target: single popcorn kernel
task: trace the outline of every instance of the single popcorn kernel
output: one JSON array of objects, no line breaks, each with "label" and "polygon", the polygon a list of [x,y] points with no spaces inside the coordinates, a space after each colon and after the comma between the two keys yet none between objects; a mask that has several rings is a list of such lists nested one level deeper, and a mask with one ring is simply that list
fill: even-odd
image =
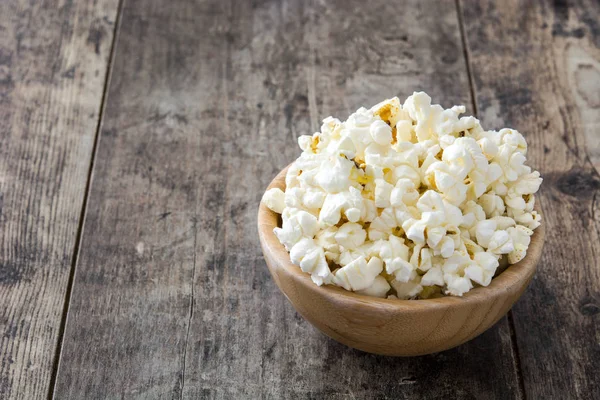
[{"label": "single popcorn kernel", "polygon": [[474,287],[485,286],[510,264],[521,261],[525,256],[535,228],[539,227],[541,216],[534,210],[535,196],[543,179],[526,164],[527,142],[515,129],[484,130],[476,118],[459,116],[466,111],[464,105],[445,110],[422,91],[407,97],[403,105],[397,97],[386,100],[369,109],[360,108],[343,122],[331,117],[324,119],[321,132],[297,138],[303,154],[290,166],[286,179],[286,190],[272,189],[266,192],[262,201],[267,207],[281,215],[282,225],[273,232],[290,253],[291,261],[311,276],[316,285],[336,285],[363,295],[392,299],[428,299],[447,295],[462,296]]}]

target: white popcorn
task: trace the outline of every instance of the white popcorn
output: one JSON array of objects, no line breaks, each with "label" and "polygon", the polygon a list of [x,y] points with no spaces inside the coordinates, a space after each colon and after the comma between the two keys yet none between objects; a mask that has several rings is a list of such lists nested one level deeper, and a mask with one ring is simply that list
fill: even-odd
[{"label": "white popcorn", "polygon": [[484,210],[481,205],[478,204],[473,201],[468,201],[462,206],[462,210],[463,216],[462,221],[460,225],[466,228],[470,228],[474,227],[477,222],[485,219],[486,215]]},{"label": "white popcorn", "polygon": [[383,276],[377,275],[372,285],[364,289],[355,291],[358,293],[375,297],[385,298],[387,294],[391,288],[390,284],[387,281]]},{"label": "white popcorn", "polygon": [[491,220],[495,221],[497,226],[497,229],[502,230],[506,230],[510,227],[515,226],[516,223],[514,219],[509,217],[503,216],[495,216],[497,217],[492,217]]},{"label": "white popcorn", "polygon": [[300,266],[302,271],[310,273],[313,281],[318,285],[331,282],[332,276],[324,255],[323,249],[315,244],[313,240],[308,238],[304,238],[295,244],[290,251],[290,258],[293,263]]},{"label": "white popcorn", "polygon": [[541,184],[543,180],[540,176],[539,171],[534,171],[534,172],[520,176],[517,181],[509,186],[509,195],[521,196],[535,193],[538,191]]},{"label": "white popcorn", "polygon": [[396,138],[398,142],[411,142],[413,137],[413,126],[411,121],[405,120],[399,120],[396,125]]},{"label": "white popcorn", "polygon": [[[467,147],[473,139],[471,138],[458,138],[449,146],[444,149],[442,161],[449,165],[451,172],[460,179],[464,179],[474,167],[475,165],[474,161]],[[485,163],[487,166],[487,161]]]},{"label": "white popcorn", "polygon": [[473,286],[469,278],[467,277],[463,277],[456,275],[449,274],[445,274],[444,277],[446,284],[447,288],[445,292],[448,294],[456,296],[461,296],[465,293],[469,291]]},{"label": "white popcorn", "polygon": [[515,227],[511,227],[506,230],[510,236],[514,245],[514,250],[508,254],[508,260],[510,264],[514,264],[520,261],[525,257],[527,249],[530,243],[530,236],[533,235],[533,230],[530,229],[522,225],[518,225]]},{"label": "white popcorn", "polygon": [[498,151],[498,146],[490,139],[485,137],[477,141],[478,144],[481,148],[482,152],[485,156],[488,161],[491,160],[497,155]]},{"label": "white popcorn", "polygon": [[443,286],[444,282],[443,273],[440,267],[433,267],[426,272],[422,277],[421,281],[421,285],[426,286],[431,286],[435,285],[439,286]]},{"label": "white popcorn", "polygon": [[494,232],[489,241],[488,247],[488,251],[489,251],[495,254],[507,254],[513,251],[514,247],[511,236],[504,230],[499,230]]},{"label": "white popcorn", "polygon": [[375,182],[376,187],[375,188],[375,206],[380,208],[384,208],[390,206],[390,201],[391,193],[394,188],[394,186],[388,183],[382,179],[376,179]]},{"label": "white popcorn", "polygon": [[353,262],[358,258],[361,256],[352,251],[343,249],[340,254],[338,258],[338,264],[343,267]]},{"label": "white popcorn", "polygon": [[498,259],[492,254],[484,252],[478,252],[472,260],[475,262],[466,267],[464,271],[465,277],[468,277],[472,281],[483,286],[488,286],[490,283],[499,264]]},{"label": "white popcorn", "polygon": [[444,258],[449,258],[453,253],[455,249],[455,242],[453,238],[449,236],[445,236],[441,241],[438,247],[439,247],[439,255],[440,255]]},{"label": "white popcorn", "polygon": [[522,152],[518,151],[516,147],[508,144],[504,144],[499,147],[498,153],[494,158],[494,159],[500,167],[507,182],[516,181],[519,175],[530,172],[524,164],[526,159],[524,154]]},{"label": "white popcorn", "polygon": [[273,188],[265,192],[263,196],[262,200],[268,208],[277,213],[281,214],[285,207],[285,194],[281,189],[277,188]]},{"label": "white popcorn", "polygon": [[401,238],[391,235],[387,241],[380,242],[380,247],[379,254],[385,265],[386,272],[391,275],[395,276],[397,280],[404,282],[408,281],[415,268],[409,261],[409,248],[406,246]]},{"label": "white popcorn", "polygon": [[358,290],[363,290],[369,287],[374,283],[375,279],[383,270],[383,263],[379,258],[375,257],[371,258],[368,263],[364,257],[360,257],[343,267],[337,270],[333,279],[336,284],[343,287],[347,290],[357,291]]},{"label": "white popcorn", "polygon": [[433,103],[427,94],[419,92],[409,96],[402,106],[398,98],[388,99],[370,108],[360,108],[344,122],[331,117],[325,118],[319,132],[297,138],[302,154],[288,169],[285,180],[287,190],[269,189],[261,200],[269,209],[282,214],[282,226],[274,229],[275,235],[290,253],[290,260],[310,275],[316,284],[332,284],[363,294],[383,298],[410,299],[442,294],[461,296],[475,286],[488,286],[505,254],[509,263],[517,263],[525,257],[534,230],[540,223],[540,216],[534,209],[535,195],[542,181],[539,173],[526,165],[527,143],[520,133],[512,129],[485,131],[473,116],[459,116],[466,111],[463,105],[447,109]]},{"label": "white popcorn", "polygon": [[394,169],[393,174],[394,179],[407,179],[411,181],[415,187],[419,187],[421,180],[421,176],[418,168],[413,166],[404,164],[399,166]]},{"label": "white popcorn", "polygon": [[392,137],[392,132],[391,128],[388,124],[381,120],[375,120],[370,126],[370,133],[373,139],[377,144],[382,145],[387,145],[391,143]]},{"label": "white popcorn", "polygon": [[458,248],[455,249],[462,255],[473,255],[485,251],[485,249],[477,243],[465,235],[461,237],[462,241],[459,244]]},{"label": "white popcorn", "polygon": [[499,196],[492,192],[484,194],[479,198],[479,203],[482,207],[485,212],[487,217],[489,218],[503,215],[505,211],[505,205],[503,199]]},{"label": "white popcorn", "polygon": [[298,143],[300,148],[304,151],[309,151],[312,149],[310,149],[312,142],[312,137],[308,135],[302,135],[298,137]]},{"label": "white popcorn", "polygon": [[380,215],[373,220],[370,226],[369,232],[369,236],[370,240],[378,240],[388,236],[392,231],[398,224],[395,213],[392,207],[383,209]]},{"label": "white popcorn", "polygon": [[367,234],[361,225],[356,223],[348,222],[341,226],[335,235],[335,239],[337,243],[347,249],[354,249],[362,245],[366,238]]},{"label": "white popcorn", "polygon": [[425,173],[425,179],[429,186],[433,187],[440,191],[444,196],[444,198],[453,204],[458,205],[462,203],[465,200],[468,187],[464,182],[466,175],[463,176],[459,168],[453,169],[452,166],[441,161],[437,161],[429,166]]},{"label": "white popcorn", "polygon": [[288,249],[289,249],[303,237],[313,238],[318,230],[318,225],[316,217],[305,211],[290,208],[286,208],[282,214],[282,228],[275,228],[274,232],[282,244]]},{"label": "white popcorn", "polygon": [[415,205],[419,199],[419,194],[415,187],[414,183],[408,179],[399,179],[396,183],[390,194],[390,202],[393,207],[398,207],[402,205]]},{"label": "white popcorn", "polygon": [[421,277],[417,275],[410,280],[406,282],[402,282],[395,280],[390,281],[391,286],[395,289],[398,299],[407,299],[414,298],[423,290],[423,286],[421,284]]},{"label": "white popcorn", "polygon": [[305,207],[309,209],[318,209],[322,208],[324,201],[326,197],[326,193],[319,191],[315,189],[307,189],[302,198],[302,202]]},{"label": "white popcorn", "polygon": [[516,151],[518,151],[524,155],[526,155],[527,149],[527,144],[524,138],[518,131],[511,129],[507,128],[503,128],[497,133],[501,143],[509,145],[515,148]]},{"label": "white popcorn", "polygon": [[486,248],[490,246],[490,242],[495,233],[497,229],[497,223],[493,220],[483,220],[478,222],[475,228],[477,243],[481,246]]},{"label": "white popcorn", "polygon": [[330,150],[333,154],[337,154],[344,155],[346,158],[351,159],[355,157],[357,151],[354,143],[350,137],[347,136],[340,138],[339,142],[333,142],[333,145]]},{"label": "white popcorn", "polygon": [[349,160],[343,157],[333,156],[325,160],[324,161],[316,177],[317,184],[329,193],[338,193],[347,190],[350,186],[350,172],[354,164]]},{"label": "white popcorn", "polygon": [[335,235],[337,234],[338,228],[335,226],[331,226],[325,229],[322,229],[316,234],[315,239],[316,243],[320,246],[326,251],[332,251],[338,253],[340,252],[339,245],[335,239]]},{"label": "white popcorn", "polygon": [[320,222],[326,225],[334,225],[338,223],[341,217],[341,213],[344,212],[349,221],[356,223],[365,210],[362,196],[359,190],[350,186],[349,191],[333,194],[328,194],[325,199],[319,214],[319,222]]},{"label": "white popcorn", "polygon": [[[417,268],[422,271],[428,271],[432,266],[432,253],[431,249],[418,245],[413,248],[413,252],[410,260],[410,264],[415,268]],[[402,281],[404,279],[399,279],[398,274],[396,279]]]},{"label": "white popcorn", "polygon": [[303,203],[302,199],[305,193],[305,189],[298,187],[294,187],[287,189],[284,195],[284,200],[285,206],[291,209],[302,209]]}]

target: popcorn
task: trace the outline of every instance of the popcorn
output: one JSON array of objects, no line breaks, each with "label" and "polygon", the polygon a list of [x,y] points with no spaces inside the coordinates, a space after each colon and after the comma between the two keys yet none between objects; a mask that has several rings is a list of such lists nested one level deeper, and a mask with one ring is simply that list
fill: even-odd
[{"label": "popcorn", "polygon": [[383,263],[379,258],[373,257],[367,262],[364,257],[360,257],[335,272],[334,281],[337,285],[343,287],[347,290],[352,290],[354,291],[367,289],[369,287],[374,283],[375,279],[383,270]]},{"label": "popcorn", "polygon": [[285,207],[285,194],[281,189],[277,188],[273,188],[265,192],[263,196],[262,201],[268,208],[277,213],[280,214],[282,213]]},{"label": "popcorn", "polygon": [[410,299],[446,295],[462,296],[475,286],[489,286],[501,261],[515,264],[524,258],[535,228],[540,225],[540,215],[534,210],[535,196],[542,181],[540,174],[526,165],[527,144],[523,136],[515,130],[485,131],[475,117],[459,117],[466,110],[463,105],[447,109],[433,103],[427,94],[419,92],[409,96],[403,104],[396,98],[388,99],[370,108],[360,108],[344,122],[332,117],[325,118],[319,132],[297,138],[302,154],[290,167],[286,175],[286,190],[272,189],[264,194],[262,201],[268,208],[282,215],[282,226],[274,229],[275,235],[290,253],[290,260],[308,274],[317,285],[332,284],[360,294],[384,298]]},{"label": "popcorn", "polygon": [[331,272],[325,259],[323,249],[315,244],[314,240],[307,238],[303,238],[292,247],[290,251],[290,258],[293,263],[300,266],[302,271],[310,273],[313,281],[318,285],[331,282],[332,278]]},{"label": "popcorn", "polygon": [[357,222],[362,214],[366,212],[362,196],[359,190],[351,186],[348,191],[334,194],[327,194],[322,207],[319,213],[319,222],[326,225],[334,225],[338,223],[343,211],[347,219],[352,222]]},{"label": "popcorn", "polygon": [[514,250],[508,254],[508,260],[510,264],[514,264],[520,261],[525,257],[526,253],[528,247],[530,242],[530,238],[533,234],[533,230],[530,229],[522,225],[516,225],[516,227],[511,227],[506,230],[510,236],[514,246]]},{"label": "popcorn", "polygon": [[412,122],[408,120],[401,120],[396,123],[396,140],[399,142],[412,142],[413,138],[413,132],[414,134]]},{"label": "popcorn", "polygon": [[383,276],[377,275],[372,285],[364,289],[355,291],[358,293],[370,296],[384,298],[391,288],[390,284],[387,281]]},{"label": "popcorn", "polygon": [[396,292],[398,299],[406,299],[415,298],[418,294],[422,292],[423,288],[420,282],[422,278],[415,273],[412,279],[407,282],[402,282],[395,280],[390,281],[391,286]]},{"label": "popcorn", "polygon": [[356,223],[348,222],[341,226],[335,235],[335,239],[337,243],[347,249],[354,249],[358,247],[364,243],[367,234],[361,225]]},{"label": "popcorn", "polygon": [[304,237],[313,238],[318,231],[318,225],[316,217],[305,211],[303,211],[286,207],[282,215],[282,228],[275,228],[274,232],[280,241],[288,250],[302,238]]},{"label": "popcorn", "polygon": [[496,232],[497,228],[497,223],[493,220],[483,220],[478,222],[475,228],[477,243],[481,246],[486,248],[490,246],[490,243],[492,238]]},{"label": "popcorn", "polygon": [[380,145],[387,145],[391,143],[392,137],[392,129],[388,124],[381,120],[375,120],[370,126],[370,133],[372,137],[373,141]]},{"label": "popcorn", "polygon": [[468,188],[464,181],[466,174],[463,175],[459,169],[453,169],[452,165],[438,160],[429,166],[425,173],[425,180],[429,186],[434,188],[443,194],[445,199],[452,203],[457,205],[462,203],[466,199],[466,195]]},{"label": "popcorn", "polygon": [[354,164],[346,158],[338,156],[334,156],[324,160],[320,169],[315,178],[318,185],[327,193],[338,193],[348,189],[350,185],[350,172]]},{"label": "popcorn", "polygon": [[489,240],[489,243],[487,247],[490,252],[497,254],[508,254],[514,250],[514,245],[510,236],[507,231],[503,230],[499,230],[494,232]]},{"label": "popcorn", "polygon": [[493,192],[489,192],[482,195],[479,199],[479,203],[482,207],[485,213],[488,218],[498,216],[502,216],[505,211],[505,204],[502,198]]},{"label": "popcorn", "polygon": [[446,294],[457,296],[461,296],[465,293],[469,291],[473,286],[469,277],[449,274],[445,274],[444,277],[447,287]]},{"label": "popcorn", "polygon": [[444,283],[443,273],[440,267],[435,267],[430,269],[422,276],[421,283],[424,286],[431,286],[435,285],[439,286],[443,286],[445,282]]},{"label": "popcorn", "polygon": [[495,255],[485,252],[479,252],[474,255],[473,259],[474,263],[465,268],[464,273],[465,277],[467,277],[472,281],[483,286],[488,286],[490,283],[499,264],[497,257]]},{"label": "popcorn", "polygon": [[401,178],[396,182],[395,187],[391,190],[390,195],[390,204],[394,207],[399,207],[403,205],[407,206],[412,205],[416,205],[419,198],[419,194],[415,187],[415,183],[408,179]]},{"label": "popcorn", "polygon": [[320,191],[313,189],[307,189],[302,197],[302,203],[306,208],[311,209],[318,209],[322,208],[324,201],[326,197],[326,194]]},{"label": "popcorn", "polygon": [[388,241],[381,242],[379,254],[385,265],[386,272],[391,275],[394,275],[398,281],[407,282],[415,268],[409,261],[409,248],[404,244],[403,240],[391,234]]},{"label": "popcorn", "polygon": [[375,206],[380,208],[384,208],[390,206],[390,201],[391,193],[394,188],[394,186],[388,183],[383,179],[375,179]]}]

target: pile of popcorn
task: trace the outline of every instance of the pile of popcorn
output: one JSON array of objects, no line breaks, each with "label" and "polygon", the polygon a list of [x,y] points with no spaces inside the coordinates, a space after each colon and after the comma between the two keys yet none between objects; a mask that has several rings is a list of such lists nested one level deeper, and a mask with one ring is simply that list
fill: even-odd
[{"label": "pile of popcorn", "polygon": [[274,229],[275,235],[290,253],[291,261],[311,276],[316,285],[330,284],[363,294],[380,297],[408,299],[437,297],[443,294],[461,296],[475,286],[488,286],[501,265],[514,264],[524,258],[534,229],[540,225],[540,216],[534,209],[534,195],[542,181],[538,172],[525,165],[527,144],[523,136],[515,130],[485,131],[475,117],[459,115],[465,112],[465,106],[455,106],[449,109],[431,103],[431,98],[421,91],[407,98],[402,106],[396,97],[369,108],[360,108],[344,122],[332,117],[325,118],[320,132],[299,137],[298,142],[303,152],[287,171],[285,192],[275,188],[267,191],[262,200],[266,206],[282,216],[282,227]]}]

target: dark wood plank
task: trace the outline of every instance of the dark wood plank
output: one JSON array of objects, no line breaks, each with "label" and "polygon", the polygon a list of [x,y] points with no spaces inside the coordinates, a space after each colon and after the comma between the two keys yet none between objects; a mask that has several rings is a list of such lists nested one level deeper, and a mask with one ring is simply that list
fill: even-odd
[{"label": "dark wood plank", "polygon": [[127,0],[124,5],[112,79],[98,152],[57,383],[56,398],[352,398],[514,398],[520,395],[506,318],[481,337],[454,350],[435,355],[408,359],[385,358],[353,351],[319,334],[293,310],[271,280],[260,251],[256,229],[256,210],[264,188],[278,171],[299,155],[296,136],[318,129],[320,119],[331,114],[345,118],[354,109],[396,94],[405,97],[417,89],[425,89],[446,106],[471,103],[455,3],[410,1],[400,10],[387,1],[364,2],[268,1],[255,2]]},{"label": "dark wood plank", "polygon": [[0,2],[0,399],[24,399],[47,398],[58,344],[62,316],[98,121],[117,9],[117,0],[102,0],[94,2],[34,1],[4,0]]},{"label": "dark wood plank", "polygon": [[534,167],[540,170],[544,179],[539,198],[545,214],[546,232],[545,252],[536,277],[524,297],[513,309],[517,340],[527,397],[531,399],[546,398],[600,398],[600,381],[597,376],[600,369],[600,269],[599,237],[600,225],[598,199],[600,190],[598,132],[600,111],[600,3],[593,1],[511,1],[500,4],[496,2],[464,1],[463,9],[478,106],[486,127],[512,126],[525,134],[529,144],[528,157]]}]

